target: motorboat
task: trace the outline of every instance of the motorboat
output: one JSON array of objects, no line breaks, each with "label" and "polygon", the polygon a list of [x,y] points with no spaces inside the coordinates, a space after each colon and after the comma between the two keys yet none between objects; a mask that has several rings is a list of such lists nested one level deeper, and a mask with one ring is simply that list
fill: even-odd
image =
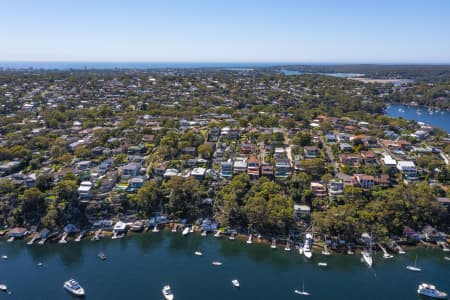
[{"label": "motorboat", "polygon": [[221,237],[221,232],[222,231],[218,230],[217,231],[214,235],[214,237],[219,238]]},{"label": "motorboat", "polygon": [[231,281],[234,287],[239,288],[240,286],[240,284],[238,280],[236,279],[234,279]]},{"label": "motorboat", "polygon": [[64,283],[64,287],[67,291],[76,296],[81,297],[85,295],[85,291],[78,282],[74,279],[70,279]]},{"label": "motorboat", "polygon": [[313,238],[311,234],[309,233],[306,234],[305,242],[303,246],[303,254],[306,258],[310,259],[312,256],[312,246]]},{"label": "motorboat", "polygon": [[8,258],[8,256],[7,255],[3,255],[0,257],[4,260],[7,260]]},{"label": "motorboat", "polygon": [[367,250],[363,250],[362,252],[361,250],[361,254],[364,262],[370,267],[372,267],[373,263],[373,258],[371,252]]},{"label": "motorboat", "polygon": [[199,251],[195,251],[194,254],[198,256],[202,256],[203,254],[203,253]]},{"label": "motorboat", "polygon": [[293,291],[297,294],[305,296],[309,296],[310,294],[309,292],[305,291],[304,287],[304,283],[303,281],[302,290],[298,290],[296,289]]},{"label": "motorboat", "polygon": [[393,255],[386,252],[386,253],[383,254],[383,258],[386,259],[392,259],[394,256]]},{"label": "motorboat", "polygon": [[443,258],[448,261],[450,261],[450,257],[446,256]]},{"label": "motorboat", "polygon": [[448,297],[447,293],[437,290],[435,286],[431,284],[423,283],[422,283],[418,286],[417,293],[420,295],[426,296],[430,298],[439,299],[447,299]]},{"label": "motorboat", "polygon": [[212,265],[217,266],[221,266],[223,263],[219,261],[214,261],[213,260]]},{"label": "motorboat", "polygon": [[190,232],[190,228],[189,227],[185,227],[182,232],[182,235],[185,236],[189,234]]},{"label": "motorboat", "polygon": [[204,230],[201,232],[201,236],[207,236],[207,234],[206,230]]},{"label": "motorboat", "polygon": [[107,258],[106,254],[104,252],[100,252],[99,251],[98,256],[101,260],[106,260]]},{"label": "motorboat", "polygon": [[156,223],[152,231],[152,232],[156,233],[159,232],[158,226]]},{"label": "motorboat", "polygon": [[231,235],[230,233],[229,240],[235,240],[235,236],[233,233]]},{"label": "motorboat", "polygon": [[168,300],[172,300],[174,299],[174,295],[171,290],[171,287],[169,285],[165,285],[162,290],[162,293],[165,299]]},{"label": "motorboat", "polygon": [[320,267],[327,267],[327,263],[325,262],[318,262],[318,264],[316,264]]},{"label": "motorboat", "polygon": [[248,244],[252,244],[252,234],[250,234],[247,241],[245,242]]},{"label": "motorboat", "polygon": [[38,267],[42,267],[45,265],[41,262],[38,262],[37,265]]},{"label": "motorboat", "polygon": [[4,284],[0,284],[0,291],[7,292],[8,290],[7,286]]},{"label": "motorboat", "polygon": [[400,249],[398,250],[398,254],[403,255],[407,254],[406,253],[404,250]]}]

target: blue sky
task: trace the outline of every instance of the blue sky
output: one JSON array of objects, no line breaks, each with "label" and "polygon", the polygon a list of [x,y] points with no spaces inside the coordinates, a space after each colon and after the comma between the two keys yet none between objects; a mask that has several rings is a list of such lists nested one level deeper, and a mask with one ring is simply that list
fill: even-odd
[{"label": "blue sky", "polygon": [[261,0],[128,0],[124,1],[104,0],[0,0],[0,61],[79,61],[218,62],[383,62],[450,63],[450,0],[282,0],[265,1]]}]

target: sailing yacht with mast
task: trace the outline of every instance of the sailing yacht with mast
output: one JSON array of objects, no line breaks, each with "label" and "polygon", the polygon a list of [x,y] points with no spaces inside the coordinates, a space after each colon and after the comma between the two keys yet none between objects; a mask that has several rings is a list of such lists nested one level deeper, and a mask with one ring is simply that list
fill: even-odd
[{"label": "sailing yacht with mast", "polygon": [[297,294],[303,295],[305,296],[309,296],[310,294],[309,292],[305,291],[304,285],[304,281],[303,280],[302,289],[301,291],[296,289],[293,291]]},{"label": "sailing yacht with mast", "polygon": [[421,270],[421,268],[417,267],[417,263],[416,265],[417,260],[417,256],[416,256],[414,264],[414,266],[410,265],[406,266],[406,269],[411,270],[409,271],[420,272]]}]

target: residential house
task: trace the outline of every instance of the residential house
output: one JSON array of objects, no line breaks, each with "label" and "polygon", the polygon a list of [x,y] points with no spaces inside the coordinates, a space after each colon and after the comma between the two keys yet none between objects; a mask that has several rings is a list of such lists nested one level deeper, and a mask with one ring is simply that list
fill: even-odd
[{"label": "residential house", "polygon": [[325,139],[327,143],[335,143],[337,142],[337,138],[335,134],[333,134],[329,133],[325,135]]},{"label": "residential house", "polygon": [[279,158],[275,159],[275,177],[278,178],[284,178],[288,177],[291,173],[292,169],[291,164],[291,160],[290,162],[289,158]]},{"label": "residential house", "polygon": [[92,198],[93,192],[93,186],[92,182],[88,181],[82,181],[78,189],[78,193],[81,200],[88,200]]},{"label": "residential house", "polygon": [[381,160],[382,164],[385,166],[390,168],[391,169],[396,169],[397,167],[397,161],[394,159],[389,155],[384,155],[383,159],[382,157]]},{"label": "residential house", "polygon": [[234,174],[241,173],[246,173],[247,171],[247,158],[240,157],[236,157],[234,161],[233,168],[233,172]]},{"label": "residential house", "polygon": [[311,182],[310,187],[315,197],[325,197],[327,194],[326,187],[324,184],[317,182]]},{"label": "residential house", "polygon": [[243,154],[249,154],[253,152],[254,148],[255,147],[251,144],[249,143],[243,143],[245,144],[241,144],[240,148],[240,152]]},{"label": "residential house", "polygon": [[413,161],[398,161],[397,164],[397,169],[401,172],[402,172],[406,179],[409,180],[417,180],[418,178],[418,174],[417,169]]},{"label": "residential house", "polygon": [[206,169],[202,167],[197,167],[192,170],[190,175],[196,179],[200,180],[204,179],[206,173]]},{"label": "residential house", "polygon": [[263,176],[267,177],[271,179],[274,177],[274,169],[272,165],[264,164],[262,164],[261,167],[261,176]]},{"label": "residential house", "polygon": [[130,163],[122,167],[122,173],[121,177],[124,179],[129,179],[129,178],[138,176],[140,172],[141,166],[140,164],[136,163]]},{"label": "residential house", "polygon": [[369,165],[374,164],[376,163],[376,159],[375,154],[371,151],[362,151],[361,154],[361,156],[364,161],[364,163]]},{"label": "residential house", "polygon": [[349,152],[353,151],[353,146],[347,143],[340,143],[339,146],[341,151],[344,152]]},{"label": "residential house", "polygon": [[375,180],[374,176],[370,175],[362,174],[355,174],[354,176],[355,184],[365,190],[369,190],[372,189],[375,183]]},{"label": "residential house", "polygon": [[260,174],[260,162],[258,158],[254,155],[252,155],[248,158],[247,165],[247,173],[250,177],[251,179],[255,179],[259,178]]},{"label": "residential house", "polygon": [[223,177],[228,179],[232,177],[233,175],[233,162],[230,158],[228,161],[221,162],[220,167],[221,165],[220,175]]},{"label": "residential house", "polygon": [[194,156],[195,158],[196,154],[196,148],[194,147],[188,146],[186,146],[181,149],[181,154]]},{"label": "residential house", "polygon": [[343,165],[350,166],[357,166],[360,164],[361,160],[361,158],[359,154],[341,154],[339,157],[339,159]]},{"label": "residential house", "polygon": [[143,186],[145,182],[145,178],[143,177],[134,177],[129,180],[129,184],[127,190],[129,192],[135,192]]},{"label": "residential house", "polygon": [[304,149],[305,158],[316,158],[320,156],[320,151],[318,147],[316,146],[305,146]]},{"label": "residential house", "polygon": [[294,204],[294,214],[296,219],[298,220],[310,217],[311,211],[310,207],[308,205],[304,205]]},{"label": "residential house", "polygon": [[328,194],[331,198],[335,199],[338,196],[343,194],[344,185],[342,180],[338,180],[332,179],[334,180],[330,180],[327,185],[328,189]]}]

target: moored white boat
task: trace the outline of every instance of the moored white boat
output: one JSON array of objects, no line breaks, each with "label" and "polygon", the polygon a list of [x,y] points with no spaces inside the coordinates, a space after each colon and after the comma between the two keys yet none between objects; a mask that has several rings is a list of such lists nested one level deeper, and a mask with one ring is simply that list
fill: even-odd
[{"label": "moored white boat", "polygon": [[194,254],[198,256],[202,256],[203,254],[203,253],[199,251],[195,251]]},{"label": "moored white boat", "polygon": [[223,263],[219,261],[214,261],[213,260],[212,265],[217,266],[221,266]]},{"label": "moored white boat", "polygon": [[320,267],[327,267],[327,263],[325,262],[318,262],[318,264],[316,264]]},{"label": "moored white boat", "polygon": [[409,271],[420,272],[421,270],[421,268],[417,267],[416,261],[417,263],[417,258],[416,256],[414,266],[410,265],[406,266],[406,269],[411,270]]},{"label": "moored white boat", "polygon": [[221,232],[222,231],[218,230],[217,231],[214,235],[214,237],[219,238],[221,237]]},{"label": "moored white boat", "polygon": [[276,239],[272,239],[271,247],[272,249],[276,249]]},{"label": "moored white boat", "polygon": [[362,252],[361,250],[361,254],[364,262],[370,267],[372,267],[373,263],[373,258],[371,253],[367,250],[363,250]]},{"label": "moored white boat", "polygon": [[298,290],[296,289],[293,291],[297,294],[305,296],[309,296],[310,294],[309,292],[305,291],[304,287],[304,283],[303,281],[302,290]]},{"label": "moored white boat", "polygon": [[309,233],[307,233],[305,238],[305,242],[303,246],[303,255],[307,258],[309,259],[312,258],[312,246],[313,238],[311,234]]},{"label": "moored white boat", "polygon": [[182,232],[182,235],[186,236],[187,235],[190,233],[190,228],[189,227],[185,227]]},{"label": "moored white boat", "polygon": [[245,242],[248,244],[252,244],[252,234],[250,234],[247,241]]},{"label": "moored white boat", "polygon": [[171,290],[171,287],[169,285],[165,285],[162,290],[162,293],[165,299],[168,300],[172,300],[174,299],[174,295]]},{"label": "moored white boat", "polygon": [[240,286],[240,282],[236,279],[234,279],[231,281],[234,287],[239,288]]},{"label": "moored white boat", "polygon": [[418,286],[417,293],[420,295],[426,296],[430,298],[439,299],[447,299],[448,297],[447,293],[437,290],[435,286],[431,284],[423,283]]},{"label": "moored white boat", "polygon": [[74,279],[70,279],[64,283],[64,287],[67,291],[76,296],[81,297],[85,295],[85,291],[83,287]]}]

